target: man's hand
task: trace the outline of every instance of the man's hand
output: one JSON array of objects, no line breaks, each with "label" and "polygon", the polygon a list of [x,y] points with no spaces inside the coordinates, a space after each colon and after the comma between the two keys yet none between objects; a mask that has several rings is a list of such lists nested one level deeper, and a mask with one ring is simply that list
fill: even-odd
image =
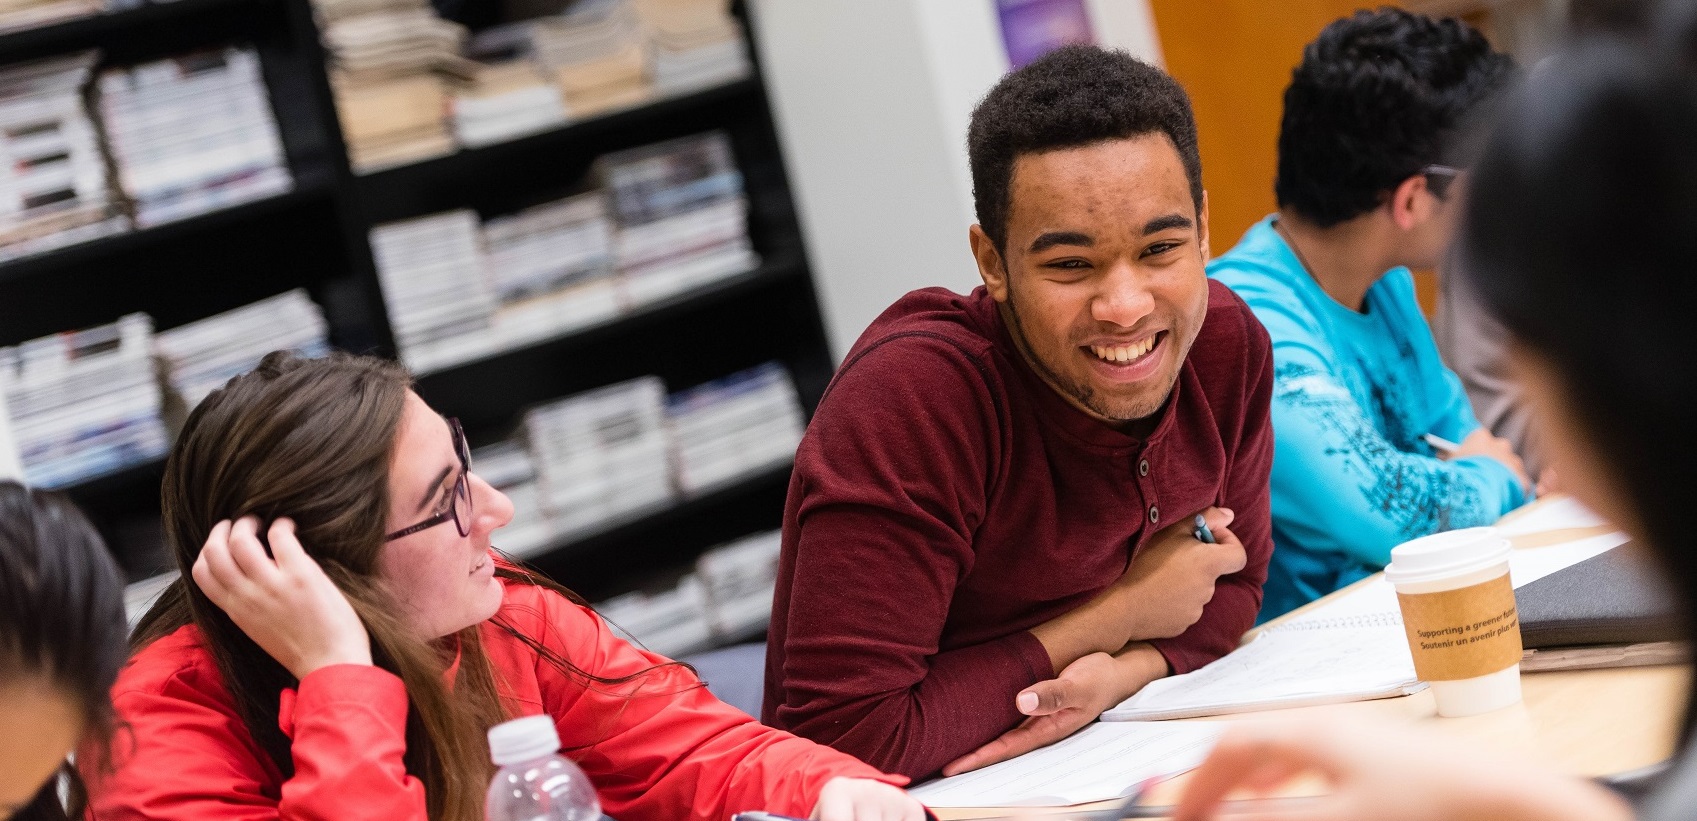
[{"label": "man's hand", "polygon": [[1011,758],[1063,739],[1096,719],[1101,713],[1134,694],[1149,682],[1166,675],[1169,669],[1164,658],[1148,644],[1135,644],[1117,656],[1100,653],[1086,655],[1066,667],[1057,678],[1037,683],[1016,695],[1016,707],[1028,718],[1017,727],[942,768],[943,776],[950,776],[973,770]]},{"label": "man's hand", "polygon": [[1242,571],[1248,560],[1242,542],[1227,528],[1235,516],[1230,509],[1210,508],[1202,513],[1218,544],[1208,544],[1193,538],[1191,516],[1160,531],[1133,559],[1126,573],[1114,586],[1128,603],[1135,604],[1138,616],[1127,642],[1178,636],[1201,618],[1204,608],[1213,597],[1218,577]]},{"label": "man's hand", "polygon": [[1484,456],[1501,462],[1513,472],[1525,490],[1531,490],[1533,486],[1527,474],[1522,460],[1514,451],[1508,440],[1494,436],[1485,428],[1481,426],[1463,440],[1457,449],[1443,458],[1453,459],[1471,456]]},{"label": "man's hand", "polygon": [[923,821],[926,813],[921,803],[899,788],[870,779],[839,777],[830,780],[824,785],[810,817],[814,821]]},{"label": "man's hand", "polygon": [[1057,672],[1090,653],[1115,653],[1132,642],[1177,636],[1201,618],[1205,605],[1212,599],[1218,577],[1241,571],[1248,560],[1242,543],[1228,528],[1234,514],[1227,508],[1209,508],[1201,513],[1219,544],[1206,544],[1194,538],[1191,531],[1194,517],[1188,516],[1158,532],[1133,558],[1125,574],[1089,602],[1030,630],[1043,646]]}]

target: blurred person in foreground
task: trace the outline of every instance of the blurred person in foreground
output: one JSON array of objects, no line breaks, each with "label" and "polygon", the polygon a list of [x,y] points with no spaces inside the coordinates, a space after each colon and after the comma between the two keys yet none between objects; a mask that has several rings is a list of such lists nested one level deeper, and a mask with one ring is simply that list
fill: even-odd
[{"label": "blurred person in foreground", "polygon": [[95,530],[63,495],[30,491],[14,481],[0,481],[0,818],[15,821],[59,821],[83,815],[83,785],[66,760],[74,747],[87,765],[100,767],[114,722],[109,692],[127,656],[127,627],[123,607],[123,578]]},{"label": "blurred person in foreground", "polygon": [[[1463,265],[1484,303],[1509,331],[1515,375],[1525,387],[1552,462],[1568,490],[1644,544],[1686,604],[1687,634],[1697,636],[1697,547],[1684,514],[1692,503],[1697,444],[1690,431],[1697,395],[1696,342],[1689,325],[1697,309],[1697,117],[1697,75],[1689,48],[1659,50],[1602,38],[1583,43],[1542,71],[1514,98],[1476,169],[1465,225]],[[1229,814],[1231,818],[1381,819],[1392,821],[1697,819],[1697,761],[1688,739],[1655,792],[1638,808],[1601,786],[1483,754],[1458,742],[1402,729],[1256,723],[1232,730],[1194,776],[1175,817],[1187,821],[1223,816],[1217,803],[1234,789],[1270,790],[1296,776],[1317,774],[1330,785],[1330,795],[1293,812]],[[1676,21],[1658,27],[1662,32],[1695,30]],[[1697,20],[1697,6],[1685,4],[1684,21]]]},{"label": "blurred person in foreground", "polygon": [[[1444,367],[1415,295],[1411,268],[1430,268],[1442,258],[1464,200],[1467,164],[1462,139],[1513,73],[1513,64],[1464,23],[1387,8],[1360,12],[1329,24],[1306,49],[1285,93],[1275,188],[1279,210],[1251,228],[1233,249],[1209,264],[1209,274],[1243,296],[1272,337],[1275,368],[1272,419],[1276,442],[1271,479],[1274,545],[1260,620],[1275,617],[1382,569],[1396,544],[1435,532],[1492,523],[1528,499],[1528,481],[1511,446],[1480,426],[1456,375]],[[1460,444],[1453,453],[1433,443]]]}]

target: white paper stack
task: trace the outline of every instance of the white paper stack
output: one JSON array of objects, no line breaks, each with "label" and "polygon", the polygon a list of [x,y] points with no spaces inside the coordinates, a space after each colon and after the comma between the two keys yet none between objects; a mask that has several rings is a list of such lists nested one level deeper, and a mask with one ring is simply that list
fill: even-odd
[{"label": "white paper stack", "polygon": [[621,311],[621,299],[613,253],[613,229],[604,197],[597,191],[534,207],[513,215],[489,220],[483,227],[488,256],[487,271],[500,306],[495,315],[495,327],[502,347],[518,346],[612,318]]},{"label": "white paper stack", "polygon": [[177,572],[173,571],[128,584],[125,589],[124,598],[127,622],[132,630],[157,600],[180,576]]},{"label": "white paper stack", "polygon": [[20,30],[45,26],[66,20],[98,14],[104,9],[101,0],[0,0],[0,32]]},{"label": "white paper stack", "polygon": [[596,609],[617,634],[655,653],[672,658],[708,648],[714,643],[708,622],[705,588],[699,578],[692,574],[687,576],[672,590],[654,594],[635,592],[619,596],[596,605]]},{"label": "white paper stack", "polygon": [[460,53],[467,37],[463,26],[439,18],[426,0],[312,0],[329,59],[330,76],[341,126],[354,170],[365,172],[451,153],[458,148],[450,127],[448,73],[464,69]]},{"label": "white paper stack", "polygon": [[390,322],[401,358],[412,369],[421,372],[487,355],[497,347],[491,324],[495,301],[484,272],[484,260],[477,214],[469,210],[457,210],[374,227],[371,242]]},{"label": "white paper stack", "polygon": [[740,24],[728,12],[728,0],[638,0],[637,5],[652,42],[652,77],[658,92],[664,96],[685,93],[747,77],[752,70]]},{"label": "white paper stack", "polygon": [[328,325],[322,312],[303,289],[298,289],[157,334],[153,342],[170,388],[189,409],[232,378],[252,370],[268,353],[285,349],[310,358],[328,354]]},{"label": "white paper stack", "polygon": [[513,519],[496,533],[495,540],[500,549],[510,555],[521,558],[543,552],[553,537],[553,526],[542,508],[539,487],[530,455],[521,443],[509,441],[478,449],[472,453],[473,471],[482,479],[507,496],[515,507]]},{"label": "white paper stack", "polygon": [[525,433],[539,479],[543,504],[560,535],[579,533],[670,504],[676,496],[668,464],[668,441],[664,419],[664,385],[658,377],[648,376],[594,390],[532,409],[525,416]]},{"label": "white paper stack", "polygon": [[127,230],[128,222],[118,213],[96,133],[82,95],[97,56],[94,51],[0,68],[0,261]]},{"label": "white paper stack", "polygon": [[150,226],[285,192],[293,186],[256,54],[252,49],[231,49],[174,58],[103,73],[100,79],[100,106],[120,186],[132,202],[138,226]]},{"label": "white paper stack", "polygon": [[7,404],[14,439],[28,484],[44,487],[60,487],[157,458],[165,453],[168,438],[161,417],[162,399],[151,352],[152,322],[145,313],[123,316],[117,323],[41,338],[0,350],[0,390]]},{"label": "white paper stack", "polygon": [[765,629],[770,619],[781,546],[781,531],[775,530],[752,535],[707,551],[697,561],[696,570],[705,587],[708,623],[715,637],[722,642],[738,641],[753,637]]},{"label": "white paper stack", "polygon": [[673,395],[667,401],[667,419],[675,446],[679,486],[687,493],[700,493],[757,472],[790,463],[806,427],[797,391],[783,366],[774,361]]},{"label": "white paper stack", "polygon": [[754,269],[760,263],[747,234],[747,209],[742,176],[735,163],[727,135],[715,131],[603,156],[596,165],[614,206],[617,257],[630,301],[638,305],[681,293],[713,281]]},{"label": "white paper stack", "polygon": [[473,61],[469,76],[458,84],[453,100],[454,127],[461,144],[468,146],[490,145],[556,127],[566,121],[565,105],[561,91],[548,72],[530,56],[528,23],[496,27],[480,32],[470,41],[468,52]]},{"label": "white paper stack", "polygon": [[653,98],[655,92],[648,78],[649,44],[631,0],[580,0],[561,14],[533,21],[531,33],[536,58],[551,70],[564,93],[571,117],[582,119],[612,110],[638,105]]}]

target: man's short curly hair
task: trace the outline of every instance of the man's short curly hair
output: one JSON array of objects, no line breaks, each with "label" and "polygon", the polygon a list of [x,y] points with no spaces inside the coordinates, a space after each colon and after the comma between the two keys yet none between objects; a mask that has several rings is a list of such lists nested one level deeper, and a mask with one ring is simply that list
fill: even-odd
[{"label": "man's short curly hair", "polygon": [[968,150],[976,214],[980,225],[999,250],[1005,250],[1012,170],[1019,155],[1078,147],[1159,132],[1169,137],[1179,153],[1198,213],[1203,195],[1196,126],[1188,95],[1171,76],[1120,51],[1077,45],[1062,47],[1003,77],[973,111],[968,132]]},{"label": "man's short curly hair", "polygon": [[1391,7],[1359,12],[1329,24],[1307,48],[1284,96],[1275,193],[1279,205],[1321,226],[1335,225],[1376,209],[1400,183],[1431,163],[1466,164],[1461,158],[1446,155],[1478,111],[1514,75],[1513,59],[1494,50],[1480,33],[1455,18],[1438,20]]}]

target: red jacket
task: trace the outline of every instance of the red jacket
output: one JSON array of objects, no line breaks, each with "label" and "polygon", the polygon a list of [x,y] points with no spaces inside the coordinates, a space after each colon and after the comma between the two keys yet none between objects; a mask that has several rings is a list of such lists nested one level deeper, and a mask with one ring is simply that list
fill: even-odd
[{"label": "red jacket", "polygon": [[[374,666],[340,665],[319,669],[284,694],[278,723],[291,740],[296,774],[287,781],[250,737],[195,627],[187,626],[143,649],[123,672],[112,694],[122,729],[114,745],[114,770],[103,777],[91,772],[91,817],[101,821],[239,819],[426,819],[424,787],[402,764],[408,698],[399,678]],[[627,698],[628,687],[586,688],[493,625],[484,624],[483,640],[512,715],[553,715],[564,747],[596,785],[605,813],[622,821],[653,819],[725,819],[735,812],[759,808],[806,818],[825,782],[837,776],[872,778],[899,785],[906,779],[883,774],[849,756],[765,726],[711,696],[685,667],[667,666],[638,679],[644,693]],[[501,615],[507,622],[591,674],[612,679],[667,661],[618,639],[595,613],[543,588],[509,583]]]}]

